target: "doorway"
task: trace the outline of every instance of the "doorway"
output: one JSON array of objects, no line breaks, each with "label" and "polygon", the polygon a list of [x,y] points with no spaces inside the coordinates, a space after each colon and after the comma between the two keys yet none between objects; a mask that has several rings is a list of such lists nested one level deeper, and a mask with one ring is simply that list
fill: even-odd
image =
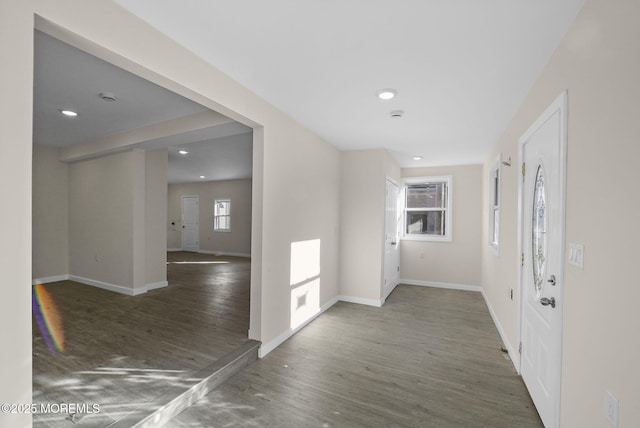
[{"label": "doorway", "polygon": [[[73,396],[77,397],[81,388],[77,385],[90,385],[98,380],[103,383],[111,375],[113,380],[117,371],[120,380],[125,383],[137,382],[141,387],[148,381],[158,381],[165,384],[183,382],[178,377],[179,373],[190,373],[204,365],[210,364],[211,360],[225,355],[227,351],[246,340],[251,315],[250,305],[260,307],[260,299],[250,299],[250,295],[260,283],[253,288],[251,282],[251,272],[253,268],[250,260],[241,260],[234,264],[241,267],[229,268],[236,261],[216,260],[212,264],[210,259],[204,260],[195,260],[199,266],[217,267],[216,273],[224,277],[226,288],[236,291],[239,287],[229,285],[239,283],[243,286],[241,316],[231,323],[228,310],[221,311],[221,293],[213,293],[210,285],[193,290],[198,285],[191,276],[175,287],[168,287],[130,299],[92,287],[71,283],[62,284],[55,288],[60,291],[56,299],[60,305],[70,308],[65,314],[68,323],[67,336],[70,344],[75,345],[76,354],[71,358],[71,345],[65,354],[60,353],[57,361],[47,354],[46,348],[37,343],[33,344],[35,364],[40,364],[33,370],[35,382],[42,380],[34,389],[34,396],[43,397],[50,391],[60,399],[60,384],[67,385],[74,395],[63,401],[72,401]],[[87,356],[84,360],[81,375],[93,376],[89,381],[61,379],[66,374],[57,367],[56,375],[62,380],[58,381],[50,376],[50,363],[65,359],[78,365],[70,369],[78,371],[81,363],[75,357],[82,350],[87,350]],[[148,225],[152,220],[154,227],[162,229],[166,227],[164,216],[166,205],[161,209],[146,210],[144,221]],[[111,191],[111,183],[107,180],[95,179],[96,186],[85,186],[92,190],[91,197],[106,199],[107,196],[117,192],[104,192],[105,187]],[[120,393],[125,388],[111,380],[111,391],[119,395],[117,399],[136,408],[139,404],[138,398]],[[152,183],[160,187],[157,177],[144,175],[143,169],[137,169],[132,173],[138,180],[136,184],[144,183],[148,184]],[[91,333],[82,338],[81,334],[85,334],[91,331],[86,324],[86,318],[78,322],[73,322],[73,314],[90,313],[91,324],[101,335]],[[235,334],[233,342],[219,334],[224,323],[228,323]],[[112,318],[120,329],[105,327],[106,323],[99,322],[99,315]],[[187,209],[191,218],[190,223],[199,227],[198,210],[192,207]],[[194,302],[210,309],[210,318],[204,320],[202,311],[194,308]],[[226,135],[235,130],[238,125],[234,123],[222,125],[221,132]],[[174,363],[179,365],[165,372],[176,375],[174,380],[163,379],[162,374],[169,365]],[[191,353],[199,357],[188,356],[177,363],[178,358],[168,362],[161,358],[178,354],[182,357]],[[149,392],[161,394],[161,389],[147,386],[143,392],[147,398],[152,397]],[[104,260],[101,252],[90,252],[90,256],[96,264]],[[107,310],[104,303],[107,298],[113,298],[117,303],[111,310]],[[84,299],[88,304],[80,309],[77,298],[80,294],[89,296]],[[172,327],[188,329],[188,335],[181,331],[174,335],[169,332]],[[154,249],[160,248],[164,254],[166,247],[166,240],[156,247],[157,242],[152,243]],[[260,317],[256,317],[254,323],[254,331],[259,334]],[[167,169],[165,163],[154,163],[155,170]],[[100,387],[100,399],[105,400],[107,387]],[[181,309],[176,303],[181,297],[188,307]],[[58,157],[52,156],[47,160],[56,165],[60,163]],[[99,103],[113,103],[118,101],[107,101],[101,96],[96,96]],[[123,200],[131,201],[130,194],[120,191]],[[125,172],[132,171],[131,164],[123,163]],[[206,341],[211,341],[201,349],[191,347],[192,343],[203,346]],[[141,148],[152,150],[160,147],[152,144]],[[195,247],[199,246],[197,230],[191,237],[195,236]],[[248,210],[261,210],[261,204],[254,207],[249,205]],[[113,251],[107,254],[118,257],[123,254]],[[160,266],[166,270],[166,260],[160,260]],[[194,299],[194,293],[208,293],[208,297],[200,295]],[[65,301],[64,292],[74,294]],[[111,216],[115,223],[121,220],[119,216]],[[63,176],[68,189],[68,184],[65,170]],[[212,116],[211,112],[205,112],[201,116]],[[211,326],[215,326],[215,334],[211,334]],[[41,333],[35,331],[36,342]],[[92,199],[84,198],[88,206]],[[135,200],[136,204],[145,199],[141,198]],[[92,302],[100,301],[97,308]],[[132,323],[125,325],[124,318]],[[254,231],[260,232],[260,227],[255,227]],[[91,388],[87,388],[87,394],[92,393]],[[130,408],[122,406],[125,413]],[[53,35],[65,35],[52,31]],[[48,71],[51,67],[39,67]],[[139,374],[147,376],[145,381]],[[260,137],[256,143],[262,144]],[[224,314],[224,319],[216,317]],[[92,300],[91,295],[99,296]],[[121,175],[125,178],[130,177],[126,174]],[[259,248],[256,253],[260,259]],[[106,165],[102,170],[109,170]],[[36,353],[43,357],[36,358]],[[144,319],[137,317],[147,315]],[[144,165],[149,166],[146,159]],[[86,170],[94,171],[93,167]],[[79,330],[75,327],[84,326]],[[81,160],[75,165],[80,165]]]},{"label": "doorway", "polygon": [[400,254],[398,234],[399,234],[399,211],[398,207],[399,195],[399,186],[389,178],[386,180],[385,215],[384,279],[383,302],[400,282]]},{"label": "doorway", "polygon": [[199,196],[182,196],[182,251],[199,251]]},{"label": "doorway", "polygon": [[567,95],[566,91],[547,109],[520,139],[520,147],[522,163],[522,180],[520,184],[520,214],[519,218],[521,251],[521,332],[521,356],[520,366],[521,374],[544,424],[548,428],[559,426],[561,364],[562,344],[563,271],[565,202],[565,188]]}]

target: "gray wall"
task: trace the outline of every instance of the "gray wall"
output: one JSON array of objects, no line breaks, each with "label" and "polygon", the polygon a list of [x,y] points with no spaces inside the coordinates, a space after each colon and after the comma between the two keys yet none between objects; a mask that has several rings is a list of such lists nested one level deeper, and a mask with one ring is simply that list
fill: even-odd
[{"label": "gray wall", "polygon": [[[568,116],[566,241],[584,244],[584,270],[564,262],[563,331],[561,394],[561,427],[609,426],[604,415],[604,398],[606,389],[619,399],[619,427],[635,427],[640,419],[640,406],[638,406],[640,341],[637,331],[640,321],[636,242],[640,241],[638,184],[640,180],[640,169],[636,166],[640,157],[638,107],[640,96],[640,48],[638,50],[640,2],[625,0],[606,1],[589,0],[503,133],[485,164],[485,174],[498,153],[516,160],[518,156],[518,140],[553,101],[564,91],[568,90]],[[485,231],[482,248],[482,285],[500,325],[513,349],[517,349],[519,324],[518,253],[518,182],[521,168],[515,163],[511,168],[502,168],[501,250],[498,256],[488,246]],[[485,198],[483,225],[486,231],[488,206]],[[509,299],[508,289],[515,287],[514,300]]]},{"label": "gray wall", "polygon": [[341,159],[340,240],[340,295],[344,298],[357,302],[373,305],[381,305],[383,296],[384,276],[385,195],[387,175],[399,183],[400,179],[400,169],[385,150],[343,151]]},{"label": "gray wall", "polygon": [[69,200],[69,176],[68,165],[58,161],[58,150],[44,146],[34,145],[33,158],[33,182],[32,249],[32,278],[37,279],[42,279],[67,275],[69,271],[69,233],[68,228],[69,214],[68,210]]},{"label": "gray wall", "polygon": [[[172,184],[168,185],[167,249],[181,249],[181,230],[182,196],[199,196],[199,234],[200,250],[208,252],[229,253],[240,255],[251,255],[251,242],[252,180],[241,180],[213,181],[178,184]],[[213,231],[214,203],[215,199],[231,199],[231,232]],[[175,225],[170,224],[175,221]]]},{"label": "gray wall", "polygon": [[432,283],[445,283],[451,285],[477,286],[481,285],[481,244],[483,225],[482,205],[483,201],[483,170],[482,165],[437,167],[427,168],[407,168],[402,170],[402,178],[452,175],[452,240],[447,242],[401,240],[401,267],[402,281],[425,285]]}]

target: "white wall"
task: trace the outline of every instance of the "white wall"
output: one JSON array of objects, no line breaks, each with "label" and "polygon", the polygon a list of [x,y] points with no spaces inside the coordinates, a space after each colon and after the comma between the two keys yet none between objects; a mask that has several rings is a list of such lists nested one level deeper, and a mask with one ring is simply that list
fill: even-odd
[{"label": "white wall", "polygon": [[[265,344],[282,339],[291,329],[292,280],[291,276],[292,244],[305,241],[318,240],[320,246],[319,287],[319,306],[323,305],[333,299],[338,293],[338,261],[340,185],[340,151],[291,122],[264,126],[264,153],[262,247],[262,337]],[[252,253],[252,263],[257,256]],[[257,179],[254,169],[253,181]],[[258,161],[254,155],[254,165]]]},{"label": "white wall", "polygon": [[167,149],[123,153],[68,165],[58,160],[60,153],[58,149],[35,145],[33,159],[33,278],[48,281],[64,279],[70,275],[132,289],[142,289],[166,285],[166,227]]},{"label": "white wall", "polygon": [[166,254],[167,230],[166,226],[167,222],[167,186],[168,154],[166,148],[146,151],[145,168],[145,243],[146,261],[145,286],[152,285],[162,285],[167,279]]},{"label": "white wall", "polygon": [[400,183],[400,169],[385,150],[343,151],[341,159],[341,188],[340,211],[341,215],[340,236],[340,295],[344,298],[363,303],[380,306],[383,298],[384,274],[385,193],[387,176]]},{"label": "white wall", "polygon": [[[199,196],[199,239],[201,251],[249,255],[251,251],[251,197],[252,182],[249,178],[245,180],[232,180],[174,184],[168,185],[168,215],[167,222],[168,226],[167,247],[171,249],[181,248],[181,232],[182,196]],[[215,199],[231,199],[231,232],[214,231],[214,203]]]},{"label": "white wall", "polygon": [[69,168],[69,274],[76,276],[132,289],[134,285],[133,257],[134,253],[133,179],[134,167],[134,152],[130,151],[72,164]]},{"label": "white wall", "polygon": [[33,153],[33,189],[32,202],[33,206],[32,275],[33,279],[43,279],[67,275],[69,271],[68,210],[68,184],[69,180],[68,165],[59,161],[57,149],[34,144]]},{"label": "white wall", "polygon": [[427,284],[442,283],[452,286],[479,286],[481,282],[481,244],[483,224],[482,208],[483,176],[482,165],[418,168],[406,168],[402,170],[402,178],[452,175],[452,242],[442,242],[401,240],[401,274],[403,283]]},{"label": "white wall", "polygon": [[[11,202],[0,211],[0,222],[3,226],[4,239],[11,244],[0,246],[0,269],[3,273],[3,283],[0,287],[0,343],[4,344],[0,357],[0,403],[30,403],[32,391],[31,370],[31,299],[32,213],[31,209],[32,161],[33,37],[33,16],[28,3],[1,1],[0,6],[0,88],[1,145],[3,153],[0,157],[0,181],[4,200]],[[16,415],[0,413],[0,426],[31,427],[31,418],[29,414]]]},{"label": "white wall", "polygon": [[[566,237],[568,242],[582,243],[585,247],[585,266],[582,270],[565,263],[565,276],[563,306],[564,316],[561,395],[561,427],[609,427],[604,415],[604,395],[606,389],[619,399],[619,428],[637,427],[640,420],[640,369],[640,338],[637,333],[640,320],[636,244],[640,239],[637,215],[640,205],[637,188],[640,178],[637,161],[640,157],[638,108],[637,101],[640,97],[640,52],[638,48],[640,3],[634,0],[588,0],[585,7],[549,62],[522,105],[507,127],[485,165],[485,172],[498,153],[517,159],[519,138],[552,101],[564,90],[568,90],[568,156]],[[507,288],[517,286],[517,185],[519,167],[503,168],[503,197],[501,254],[497,257],[484,243],[482,284],[499,321],[513,347],[518,337],[517,304],[519,295],[512,301],[508,298]]]}]

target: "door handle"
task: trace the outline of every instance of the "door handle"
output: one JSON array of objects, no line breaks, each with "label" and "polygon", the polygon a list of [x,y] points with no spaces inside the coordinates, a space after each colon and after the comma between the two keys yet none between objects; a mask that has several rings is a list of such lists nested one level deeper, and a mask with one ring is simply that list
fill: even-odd
[{"label": "door handle", "polygon": [[392,240],[391,245],[395,245],[398,243],[394,241],[393,242]]},{"label": "door handle", "polygon": [[553,308],[555,308],[556,304],[555,298],[554,297],[548,298],[544,297],[540,299],[540,303],[544,306],[550,306]]}]

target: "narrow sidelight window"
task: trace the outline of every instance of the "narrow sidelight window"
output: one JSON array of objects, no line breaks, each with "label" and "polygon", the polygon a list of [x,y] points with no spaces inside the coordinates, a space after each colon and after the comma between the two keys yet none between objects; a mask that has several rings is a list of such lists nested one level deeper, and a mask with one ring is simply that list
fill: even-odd
[{"label": "narrow sidelight window", "polygon": [[489,171],[489,205],[488,244],[498,255],[500,246],[500,216],[501,188],[501,157],[499,156],[493,163]]}]

